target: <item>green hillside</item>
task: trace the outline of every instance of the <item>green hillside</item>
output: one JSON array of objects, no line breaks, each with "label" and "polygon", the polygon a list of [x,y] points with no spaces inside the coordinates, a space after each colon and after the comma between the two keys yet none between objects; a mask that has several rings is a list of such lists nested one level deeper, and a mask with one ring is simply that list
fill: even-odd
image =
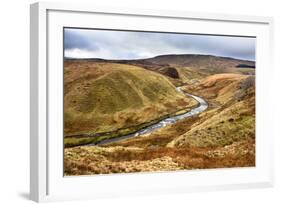
[{"label": "green hillside", "polygon": [[102,63],[83,61],[66,62],[64,77],[65,81],[64,106],[64,131],[66,136],[84,134],[92,134],[104,132],[111,132],[120,129],[126,128],[131,129],[136,126],[158,119],[164,116],[188,107],[193,107],[196,103],[193,99],[187,97],[176,91],[175,87],[167,78],[160,74],[136,66],[113,63]]}]

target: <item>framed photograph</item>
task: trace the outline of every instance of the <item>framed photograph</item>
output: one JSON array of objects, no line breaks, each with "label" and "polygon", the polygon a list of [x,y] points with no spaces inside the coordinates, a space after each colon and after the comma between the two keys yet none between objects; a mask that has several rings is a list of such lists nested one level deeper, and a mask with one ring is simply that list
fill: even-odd
[{"label": "framed photograph", "polygon": [[37,3],[31,5],[31,30],[30,34],[31,54],[31,118],[30,155],[31,167],[30,198],[35,201],[65,200],[151,194],[175,193],[192,191],[219,190],[238,188],[268,187],[273,185],[273,135],[271,127],[271,114],[266,109],[271,106],[268,94],[272,72],[272,19],[268,17],[258,17],[172,11],[139,10],[115,8],[98,8],[93,5],[50,3]]}]

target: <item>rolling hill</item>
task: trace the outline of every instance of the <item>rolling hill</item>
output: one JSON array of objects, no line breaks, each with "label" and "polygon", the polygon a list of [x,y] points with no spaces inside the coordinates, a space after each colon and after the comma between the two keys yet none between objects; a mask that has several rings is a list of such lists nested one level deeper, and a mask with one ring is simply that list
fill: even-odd
[{"label": "rolling hill", "polygon": [[171,66],[178,67],[189,67],[196,70],[207,73],[208,74],[227,73],[232,72],[241,72],[242,67],[243,68],[252,69],[254,70],[255,66],[255,62],[251,61],[235,59],[233,58],[213,56],[211,55],[200,55],[188,54],[185,54],[181,55],[163,55],[148,59],[145,59],[145,61],[156,64],[167,64]]},{"label": "rolling hill", "polygon": [[65,62],[64,77],[64,131],[66,136],[97,133],[110,132],[120,129],[132,129],[137,126],[159,119],[164,116],[195,105],[196,103],[193,99],[189,98],[178,92],[173,84],[164,76],[137,66],[114,63],[95,62],[84,60],[71,60]]}]

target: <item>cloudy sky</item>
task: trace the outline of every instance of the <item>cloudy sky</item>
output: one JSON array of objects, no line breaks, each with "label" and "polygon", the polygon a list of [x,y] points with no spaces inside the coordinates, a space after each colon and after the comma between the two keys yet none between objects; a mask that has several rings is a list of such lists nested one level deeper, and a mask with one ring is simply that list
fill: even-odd
[{"label": "cloudy sky", "polygon": [[64,53],[65,57],[74,58],[92,58],[115,59],[137,59],[155,57],[153,56],[168,54],[204,54],[228,57],[250,60],[255,60],[255,38],[221,36],[199,35],[184,34],[162,33],[142,32],[120,31],[81,29],[73,29],[65,28],[64,33]]}]

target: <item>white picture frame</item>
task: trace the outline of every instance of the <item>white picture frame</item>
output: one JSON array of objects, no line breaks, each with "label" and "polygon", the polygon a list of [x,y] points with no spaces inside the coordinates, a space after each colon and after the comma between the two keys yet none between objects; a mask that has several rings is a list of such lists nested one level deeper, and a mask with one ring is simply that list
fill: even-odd
[{"label": "white picture frame", "polygon": [[[30,198],[38,202],[45,201],[83,199],[150,194],[176,193],[194,191],[217,190],[273,186],[273,132],[270,128],[271,114],[265,111],[270,104],[270,100],[266,97],[271,86],[270,81],[271,72],[265,72],[272,68],[273,24],[273,19],[269,17],[262,17],[176,11],[166,11],[112,8],[98,8],[94,5],[63,3],[53,3],[40,2],[31,5],[30,22],[30,115],[31,122],[30,133]],[[63,43],[62,30],[64,26],[121,29],[130,30],[169,31],[196,33],[233,35],[249,35],[257,37],[256,72],[257,105],[256,112],[257,119],[256,126],[257,141],[256,148],[256,167],[252,168],[214,169],[160,173],[151,173],[121,174],[77,177],[63,177],[63,162],[62,129],[58,124],[62,124],[62,69]]]}]

